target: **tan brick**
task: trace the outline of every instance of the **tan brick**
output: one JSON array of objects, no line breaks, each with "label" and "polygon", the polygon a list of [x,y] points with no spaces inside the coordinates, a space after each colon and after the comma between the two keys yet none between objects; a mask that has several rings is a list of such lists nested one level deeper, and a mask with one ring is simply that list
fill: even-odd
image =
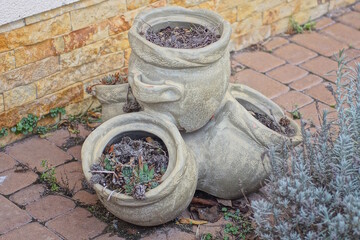
[{"label": "tan brick", "polygon": [[322,78],[321,78],[317,76],[312,74],[308,74],[308,75],[301,79],[297,80],[290,84],[290,87],[297,91],[302,91],[318,84],[321,82],[322,82]]},{"label": "tan brick", "polygon": [[74,5],[70,4],[69,5],[65,5],[58,8],[47,11],[34,15],[27,17],[24,20],[24,22],[28,25],[32,24],[52,18],[62,15],[74,9]]},{"label": "tan brick", "polygon": [[127,11],[128,10],[132,10],[145,6],[149,4],[149,0],[126,0]]},{"label": "tan brick", "polygon": [[0,112],[3,112],[5,110],[4,103],[3,94],[0,94]]},{"label": "tan brick", "polygon": [[328,80],[334,82],[336,81],[337,62],[325,57],[320,56],[318,57],[308,61],[301,65],[301,67]]},{"label": "tan brick", "polygon": [[333,39],[329,37],[315,32],[310,33],[298,34],[291,38],[291,40],[305,47],[321,54],[329,57],[333,55],[334,54],[338,53],[339,50],[348,48],[346,45]]},{"label": "tan brick", "polygon": [[360,43],[360,31],[354,29],[345,25],[340,23],[336,23],[322,30],[322,33],[324,33],[339,41],[343,42],[351,46],[355,46]]},{"label": "tan brick", "polygon": [[263,41],[265,39],[271,36],[271,30],[269,25],[265,25],[267,26],[262,26],[258,28],[253,29],[252,31],[244,35],[233,35],[231,39],[230,45],[230,49],[233,50],[239,50],[247,47],[253,44],[256,44]]},{"label": "tan brick", "polygon": [[298,45],[292,43],[285,46],[278,48],[275,52],[274,50],[273,54],[285,60],[291,64],[292,64],[296,65],[306,61],[317,56],[317,54],[316,53],[309,50]]},{"label": "tan brick", "polygon": [[329,10],[333,10],[331,9],[342,7],[355,3],[358,0],[330,0],[330,5]]},{"label": "tan brick", "polygon": [[91,6],[86,8],[75,10],[71,12],[72,28],[73,30],[77,30],[85,27],[91,24],[99,22],[124,12],[126,11],[126,0],[109,0],[99,4]]},{"label": "tan brick", "polygon": [[190,9],[205,9],[215,11],[216,3],[215,5],[215,0],[210,0],[212,1],[207,1],[194,6],[190,7]]},{"label": "tan brick", "polygon": [[76,83],[51,95],[46,96],[36,100],[26,105],[21,106],[11,109],[0,114],[0,126],[11,127],[21,120],[22,117],[27,116],[28,113],[33,113],[34,115],[41,116],[45,114],[49,113],[50,109],[58,107],[62,107],[72,103],[76,103],[82,101],[84,98],[83,83]]},{"label": "tan brick", "polygon": [[[286,1],[282,0],[253,0],[255,3],[255,10],[259,12],[263,12],[272,8],[279,5],[280,4]],[[247,0],[242,0],[245,1],[249,1]]]},{"label": "tan brick", "polygon": [[267,73],[267,75],[274,79],[286,84],[287,84],[294,81],[304,77],[308,74],[308,72],[300,68],[293,65],[287,64],[282,66],[281,66]]},{"label": "tan brick", "polygon": [[15,60],[14,51],[10,51],[8,52],[0,53],[0,74],[11,70],[15,68]]},{"label": "tan brick", "polygon": [[12,31],[12,30],[26,26],[25,25],[25,23],[23,19],[21,19],[19,20],[5,24],[0,26],[0,33]]},{"label": "tan brick", "polygon": [[305,10],[313,8],[317,6],[319,1],[320,0],[301,0],[300,3],[301,1],[301,6],[300,10]]},{"label": "tan brick", "polygon": [[49,39],[39,43],[29,46],[22,47],[15,49],[15,55],[16,67],[20,67],[27,64],[52,56],[56,54],[52,39]]},{"label": "tan brick", "polygon": [[290,91],[272,100],[285,110],[290,112],[302,107],[313,102],[313,99],[306,95],[302,93],[295,91]]},{"label": "tan brick", "polygon": [[232,24],[233,34],[237,35],[238,36],[246,34],[262,26],[262,17],[261,13],[256,13],[254,14],[240,22],[237,22]]},{"label": "tan brick", "polygon": [[236,7],[236,6],[241,4],[242,1],[236,0],[218,0],[216,3],[216,11],[219,12]]},{"label": "tan brick", "polygon": [[29,45],[44,41],[55,36],[67,33],[71,31],[70,20],[70,14],[64,14],[64,15],[30,25],[11,31],[7,33],[6,32],[8,44],[9,48],[14,48],[20,46]]},{"label": "tan brick", "polygon": [[299,3],[298,1],[294,1],[290,3],[286,2],[279,5],[271,9],[264,11],[263,16],[263,24],[270,24],[286,17],[288,17],[292,15],[299,7]]},{"label": "tan brick", "polygon": [[274,98],[283,94],[287,92],[288,92],[289,88],[286,86],[264,75],[254,71],[250,69],[246,69],[246,70],[241,71],[236,74],[235,77],[237,83],[241,83],[253,88],[266,96],[270,98]]},{"label": "tan brick", "polygon": [[43,60],[32,63],[19,68],[17,68],[1,75],[0,76],[0,92],[4,92],[21,85],[25,85],[36,81],[47,76],[51,75],[59,70],[59,57],[50,57]]},{"label": "tan brick", "polygon": [[271,24],[271,34],[274,35],[275,35],[286,32],[289,30],[290,19],[291,18],[287,17]]},{"label": "tan brick", "polygon": [[5,35],[6,34],[0,34],[0,52],[2,52],[10,50],[9,46],[8,45],[8,41]]},{"label": "tan brick", "polygon": [[124,15],[120,15],[122,16],[116,16],[108,20],[109,30],[109,35],[113,35],[116,34],[129,30],[131,26],[129,22],[127,21],[126,20]]},{"label": "tan brick", "polygon": [[313,20],[318,18],[324,15],[329,12],[329,2],[326,2],[326,3],[316,6],[316,7],[309,10],[310,14],[310,20]]},{"label": "tan brick", "polygon": [[90,62],[94,61],[100,56],[121,51],[126,49],[130,47],[128,40],[128,32],[124,32],[117,35],[115,35],[104,40],[100,41],[94,43],[72,51],[68,53],[62,54],[60,57],[60,63],[62,68],[65,68],[77,66]]},{"label": "tan brick", "polygon": [[124,62],[124,56],[123,51],[119,53],[110,54],[100,57],[98,57],[95,61],[75,67],[69,68],[42,79],[36,82],[37,92],[37,96],[40,97],[50,94],[72,84],[76,83],[94,76],[111,71],[115,69],[118,69],[123,66]]},{"label": "tan brick", "polygon": [[252,14],[255,10],[255,1],[241,1],[241,2],[237,7],[238,11],[237,16],[237,21],[241,21],[243,20]]},{"label": "tan brick", "polygon": [[[297,13],[292,16],[295,21],[300,24],[303,24],[309,21],[310,18],[311,20],[310,10],[306,10],[308,11],[302,11]],[[289,23],[290,25],[290,22]]]},{"label": "tan brick", "polygon": [[32,101],[36,99],[36,88],[35,84],[30,84],[23,86],[17,87],[6,92],[4,92],[4,96],[5,110],[7,110],[14,107],[19,106]]},{"label": "tan brick", "polygon": [[233,23],[237,21],[237,8],[231,8],[233,9],[228,9],[218,13],[221,15],[226,21],[227,21],[231,23]]},{"label": "tan brick", "polygon": [[244,53],[240,53],[233,56],[235,61],[236,61],[249,67],[252,68],[257,71],[262,72],[266,72],[285,63],[286,62],[268,53],[262,52],[246,52]]}]

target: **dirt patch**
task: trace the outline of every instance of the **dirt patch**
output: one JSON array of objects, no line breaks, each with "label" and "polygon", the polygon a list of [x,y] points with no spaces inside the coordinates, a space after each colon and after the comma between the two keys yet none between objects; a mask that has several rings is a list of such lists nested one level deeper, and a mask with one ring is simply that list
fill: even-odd
[{"label": "dirt patch", "polygon": [[287,117],[283,117],[277,122],[266,114],[257,113],[252,111],[249,111],[252,115],[264,125],[270,129],[275,131],[276,132],[284,135],[289,137],[294,136],[295,132],[295,130],[293,126],[291,126],[290,121]]},{"label": "dirt patch", "polygon": [[106,147],[101,158],[99,163],[94,164],[91,168],[93,175],[91,179],[91,183],[98,183],[110,189],[133,197],[137,199],[145,199],[145,193],[151,189],[156,187],[160,184],[161,179],[167,168],[169,160],[167,150],[164,144],[160,139],[156,140],[150,137],[135,139],[125,136],[120,141]]},{"label": "dirt patch", "polygon": [[188,27],[171,27],[169,26],[158,31],[154,31],[151,27],[145,34],[145,38],[149,41],[155,44],[163,47],[183,49],[189,49],[202,48],[211,44],[219,40],[220,35],[216,33],[217,28],[213,28],[211,29],[201,25],[196,25],[194,24]]}]

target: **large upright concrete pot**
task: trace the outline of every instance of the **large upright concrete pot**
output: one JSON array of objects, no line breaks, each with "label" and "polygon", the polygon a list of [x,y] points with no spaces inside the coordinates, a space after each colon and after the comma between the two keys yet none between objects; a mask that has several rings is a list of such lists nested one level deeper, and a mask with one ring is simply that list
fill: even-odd
[{"label": "large upright concrete pot", "polygon": [[169,164],[165,173],[159,186],[147,192],[145,200],[138,200],[124,194],[118,193],[105,188],[99,184],[95,184],[94,188],[100,200],[106,208],[116,216],[121,219],[134,224],[144,226],[152,226],[165,223],[175,218],[190,204],[196,188],[198,175],[197,165],[194,159],[193,153],[188,149],[183,140],[175,125],[170,122],[154,117],[142,112],[137,113],[131,113],[112,118],[104,123],[91,133],[83,144],[82,151],[82,165],[86,180],[90,181],[92,175],[90,171],[92,164],[98,162],[105,146],[121,136],[134,134],[146,137],[150,135],[160,138],[166,146],[169,154]]},{"label": "large upright concrete pot", "polygon": [[[201,128],[207,123],[220,105],[227,89],[230,73],[230,61],[228,45],[230,40],[231,30],[230,24],[223,19],[219,15],[207,10],[190,10],[178,7],[165,7],[142,12],[136,18],[132,27],[129,32],[129,40],[132,51],[129,63],[129,75],[128,79],[135,97],[145,110],[157,116],[162,115],[174,122],[179,129],[191,132]],[[216,27],[220,37],[218,41],[202,48],[194,49],[178,49],[161,47],[145,39],[144,34],[151,27],[156,30],[169,26],[188,26],[193,24],[198,24],[209,27]]]}]

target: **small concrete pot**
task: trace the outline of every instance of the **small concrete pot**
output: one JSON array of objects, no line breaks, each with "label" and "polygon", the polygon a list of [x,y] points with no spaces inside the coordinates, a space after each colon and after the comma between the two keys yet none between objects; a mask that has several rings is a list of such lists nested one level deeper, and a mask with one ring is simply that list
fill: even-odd
[{"label": "small concrete pot", "polygon": [[117,193],[105,188],[98,183],[93,186],[100,200],[107,209],[120,219],[141,226],[153,226],[162,224],[174,219],[190,204],[196,188],[198,175],[197,165],[192,152],[188,149],[175,125],[168,121],[151,116],[143,112],[131,113],[115,117],[105,122],[90,134],[84,143],[82,149],[82,165],[86,180],[90,181],[92,175],[90,171],[92,164],[98,162],[101,155],[106,145],[123,135],[134,135],[153,136],[160,138],[164,143],[167,148],[169,156],[169,163],[166,171],[159,186],[147,192],[145,200],[138,200],[124,194]]},{"label": "small concrete pot", "polygon": [[102,106],[102,121],[106,121],[113,117],[123,114],[123,107],[126,102],[126,100],[129,86],[128,82],[123,84],[111,85],[98,85],[94,86],[95,91],[93,95],[98,99]]},{"label": "small concrete pot", "polygon": [[[132,27],[129,32],[129,40],[132,50],[129,62],[129,74],[128,79],[135,97],[144,108],[144,110],[167,118],[175,124],[179,129],[191,132],[201,128],[206,124],[219,106],[227,89],[230,72],[230,60],[228,47],[231,33],[231,25],[216,13],[205,10],[191,10],[179,7],[164,7],[141,12],[135,19]],[[222,37],[217,41],[203,48],[191,49],[181,49],[161,47],[147,40],[143,35],[150,27],[156,30],[169,26],[190,26],[194,24],[217,28],[218,34]]]}]

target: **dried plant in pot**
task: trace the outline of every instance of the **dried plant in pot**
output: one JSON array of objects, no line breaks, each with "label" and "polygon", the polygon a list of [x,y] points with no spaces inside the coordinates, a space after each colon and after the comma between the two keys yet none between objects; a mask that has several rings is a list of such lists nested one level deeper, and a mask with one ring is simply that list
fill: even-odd
[{"label": "dried plant in pot", "polygon": [[167,148],[169,159],[169,163],[167,169],[158,186],[146,192],[145,199],[140,200],[124,194],[112,191],[97,183],[93,186],[100,200],[107,209],[120,219],[137,225],[146,226],[152,226],[165,223],[177,217],[190,203],[196,188],[197,182],[197,166],[192,153],[185,144],[175,125],[168,121],[154,117],[142,112],[137,113],[131,113],[115,117],[105,122],[89,135],[82,147],[82,165],[85,177],[89,182],[92,176],[91,166],[101,160],[99,159],[107,145],[122,136],[132,136],[135,134],[143,136],[150,136],[161,139]]},{"label": "dried plant in pot", "polygon": [[86,90],[88,93],[94,96],[98,99],[102,106],[102,120],[105,121],[113,117],[126,113],[139,111],[141,108],[133,96],[130,86],[127,82],[127,78],[125,75],[121,75],[120,72],[115,72],[117,73],[107,75],[98,81],[100,82],[90,86]]},{"label": "dried plant in pot", "polygon": [[[137,16],[132,27],[129,32],[129,40],[132,50],[129,63],[129,83],[133,90],[134,95],[145,110],[169,119],[180,129],[191,132],[201,128],[206,124],[219,106],[227,89],[230,73],[230,61],[228,45],[230,40],[231,30],[230,24],[215,13],[207,10],[191,10],[179,7],[165,7],[142,12]],[[188,31],[198,31],[199,26],[205,27],[215,34],[217,40],[208,45],[187,49],[160,46],[148,40],[148,35],[166,28],[182,28]]]}]

